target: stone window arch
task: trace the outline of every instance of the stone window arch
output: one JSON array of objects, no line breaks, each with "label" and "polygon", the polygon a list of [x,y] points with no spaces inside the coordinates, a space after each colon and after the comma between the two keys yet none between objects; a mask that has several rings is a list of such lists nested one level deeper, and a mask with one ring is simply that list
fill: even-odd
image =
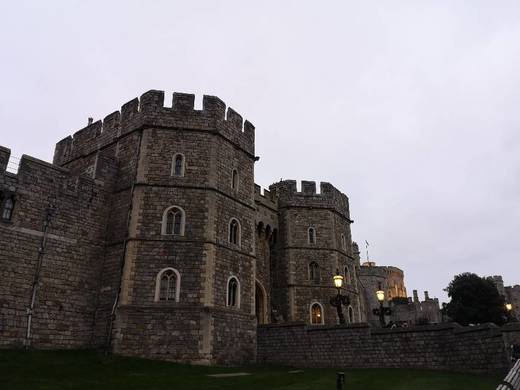
[{"label": "stone window arch", "polygon": [[256,279],[255,280],[255,313],[257,320],[257,324],[265,324],[268,322],[267,309],[267,294],[265,289],[261,283]]},{"label": "stone window arch", "polygon": [[352,307],[352,306],[349,305],[348,308],[348,317],[349,323],[354,323],[354,311]]},{"label": "stone window arch", "polygon": [[346,239],[344,234],[341,234],[341,246],[342,250],[346,251]]},{"label": "stone window arch", "polygon": [[227,283],[226,302],[226,306],[240,308],[240,284],[238,278],[234,276],[230,276]]},{"label": "stone window arch", "polygon": [[229,222],[229,230],[228,239],[229,243],[240,246],[241,244],[241,226],[239,221],[235,218],[231,218]]},{"label": "stone window arch", "polygon": [[180,290],[181,276],[177,269],[171,268],[164,268],[158,273],[156,278],[155,295],[154,302],[164,301],[168,301],[179,302],[180,294]]},{"label": "stone window arch", "polygon": [[178,153],[173,156],[172,161],[171,176],[182,177],[184,176],[185,170],[185,158],[183,154],[179,153]]},{"label": "stone window arch", "polygon": [[231,186],[233,190],[238,191],[239,181],[239,174],[237,169],[233,169],[232,171]]},{"label": "stone window arch", "polygon": [[315,244],[316,242],[316,229],[313,227],[309,227],[308,230],[308,244]]},{"label": "stone window arch", "polygon": [[5,221],[11,221],[13,213],[15,201],[14,202],[14,197],[11,195],[9,195],[4,198],[0,196],[1,215],[1,219]]},{"label": "stone window arch", "polygon": [[175,235],[184,236],[185,230],[185,213],[183,209],[178,206],[171,206],[165,210],[163,214],[162,222],[161,235]]},{"label": "stone window arch", "polygon": [[309,279],[312,283],[317,284],[321,283],[320,282],[320,268],[318,264],[319,263],[312,261],[314,262],[309,263],[308,269],[308,273]]},{"label": "stone window arch", "polygon": [[312,325],[320,325],[324,324],[324,313],[322,305],[318,302],[313,302],[310,306],[310,321]]},{"label": "stone window arch", "polygon": [[351,274],[349,269],[347,265],[346,267],[345,265],[344,270],[345,283],[350,285],[351,284],[352,284]]}]

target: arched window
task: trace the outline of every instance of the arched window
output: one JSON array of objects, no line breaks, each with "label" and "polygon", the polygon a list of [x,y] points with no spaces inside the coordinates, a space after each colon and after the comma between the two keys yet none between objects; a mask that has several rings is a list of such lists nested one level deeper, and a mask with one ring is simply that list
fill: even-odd
[{"label": "arched window", "polygon": [[308,230],[308,243],[311,244],[315,244],[316,242],[316,233],[315,228],[311,227]]},{"label": "arched window", "polygon": [[319,325],[324,323],[324,318],[322,305],[316,302],[311,305],[310,312],[310,314],[311,324],[315,325]]},{"label": "arched window", "polygon": [[237,219],[233,218],[230,220],[229,227],[229,242],[233,244],[238,245],[240,246],[241,242],[241,231],[240,224]]},{"label": "arched window", "polygon": [[343,234],[341,234],[341,247],[345,252],[346,248],[346,242],[345,235]]},{"label": "arched window", "polygon": [[172,268],[165,268],[159,272],[156,278],[155,301],[169,301],[178,302],[180,294],[180,273],[176,269]]},{"label": "arched window", "polygon": [[309,265],[309,279],[312,283],[319,284],[320,282],[320,270],[319,265],[315,262],[311,262]]},{"label": "arched window", "polygon": [[237,190],[238,190],[239,180],[238,171],[237,169],[233,169],[232,174],[232,178],[231,185],[232,189]]},{"label": "arched window", "polygon": [[352,283],[351,279],[351,275],[349,270],[347,266],[345,266],[344,271],[345,282],[346,284],[350,284]]},{"label": "arched window", "polygon": [[6,221],[10,221],[11,220],[14,207],[14,201],[12,197],[7,197],[3,203],[2,215],[2,219]]},{"label": "arched window", "polygon": [[172,206],[165,210],[163,214],[162,227],[162,235],[178,235],[183,236],[185,229],[185,215],[184,210],[177,206]]},{"label": "arched window", "polygon": [[257,324],[263,324],[267,323],[267,304],[266,297],[267,295],[264,288],[260,282],[257,279],[255,282],[255,313],[257,320]]},{"label": "arched window", "polygon": [[354,321],[354,312],[352,306],[349,306],[348,309],[348,313],[349,323],[353,323]]},{"label": "arched window", "polygon": [[237,278],[233,276],[228,279],[227,290],[226,305],[232,307],[239,307],[240,305],[240,286]]},{"label": "arched window", "polygon": [[174,155],[172,163],[172,170],[171,175],[180,177],[184,176],[185,166],[185,160],[183,155],[179,153]]}]

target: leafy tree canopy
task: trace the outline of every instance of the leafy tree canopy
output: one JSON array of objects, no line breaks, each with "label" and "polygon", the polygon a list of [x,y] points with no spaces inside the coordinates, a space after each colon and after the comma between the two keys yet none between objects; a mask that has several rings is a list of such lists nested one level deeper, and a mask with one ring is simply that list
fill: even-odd
[{"label": "leafy tree canopy", "polygon": [[499,294],[495,284],[492,279],[482,278],[475,274],[471,273],[464,273],[456,275],[447,288],[448,296],[452,299],[445,307],[445,313],[455,321],[463,325],[491,322],[500,325],[506,322],[507,316],[505,305],[504,297]]}]

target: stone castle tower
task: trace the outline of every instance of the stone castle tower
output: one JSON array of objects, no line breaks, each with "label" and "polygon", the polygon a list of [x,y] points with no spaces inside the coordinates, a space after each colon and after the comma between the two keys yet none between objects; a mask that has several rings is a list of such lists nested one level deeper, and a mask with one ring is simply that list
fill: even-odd
[{"label": "stone castle tower", "polygon": [[[286,320],[333,324],[337,323],[337,315],[335,310],[328,302],[335,292],[331,282],[333,275],[338,271],[344,276],[346,289],[350,296],[351,304],[346,308],[348,322],[359,322],[363,320],[357,281],[357,274],[359,267],[359,258],[353,249],[351,237],[348,198],[328,183],[321,183],[320,193],[316,193],[316,182],[302,181],[302,192],[297,192],[296,182],[288,180],[270,185],[270,193],[275,195],[278,200],[279,236],[283,245],[279,248],[273,264],[273,270],[276,276],[273,280],[271,290],[276,313],[281,313]],[[313,306],[317,310],[319,305],[319,318],[313,317]]]},{"label": "stone castle tower", "polygon": [[0,294],[0,338],[5,346],[28,344],[38,347],[69,348],[109,346],[116,353],[206,364],[238,364],[255,360],[257,323],[303,321],[312,324],[335,324],[338,320],[328,301],[333,294],[332,276],[338,270],[345,275],[351,302],[346,316],[349,323],[366,320],[358,287],[359,253],[351,238],[348,198],[328,183],[322,183],[318,194],[314,182],[303,182],[299,193],[293,180],[276,183],[263,193],[254,183],[254,126],[214,96],[204,96],[202,110],[194,110],[194,95],[174,93],[171,107],[164,107],[164,92],[151,90],[102,120],[90,125],[57,143],[53,165],[24,155],[17,175],[6,171],[9,149],[0,148],[0,247],[0,285],[7,286]]}]

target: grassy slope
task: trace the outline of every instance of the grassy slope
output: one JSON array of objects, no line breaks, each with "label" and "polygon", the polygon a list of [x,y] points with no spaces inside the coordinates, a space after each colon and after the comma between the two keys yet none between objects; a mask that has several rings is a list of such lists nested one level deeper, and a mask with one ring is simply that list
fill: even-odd
[{"label": "grassy slope", "polygon": [[[165,362],[102,355],[88,351],[34,351],[27,353],[19,351],[0,351],[0,389],[4,390],[35,389],[79,389],[100,390],[171,389],[180,390],[203,389],[233,389],[306,390],[335,389],[335,374],[337,370],[325,369],[305,369],[303,373],[289,374],[290,368],[258,366],[238,368],[202,367],[182,365]],[[376,370],[346,370],[347,382],[346,390],[360,389],[411,390],[448,389],[465,390],[495,389],[497,384],[502,380],[503,375],[476,375],[417,370],[401,370],[380,369]],[[249,376],[229,378],[208,378],[207,374],[245,371],[253,374]]]}]

